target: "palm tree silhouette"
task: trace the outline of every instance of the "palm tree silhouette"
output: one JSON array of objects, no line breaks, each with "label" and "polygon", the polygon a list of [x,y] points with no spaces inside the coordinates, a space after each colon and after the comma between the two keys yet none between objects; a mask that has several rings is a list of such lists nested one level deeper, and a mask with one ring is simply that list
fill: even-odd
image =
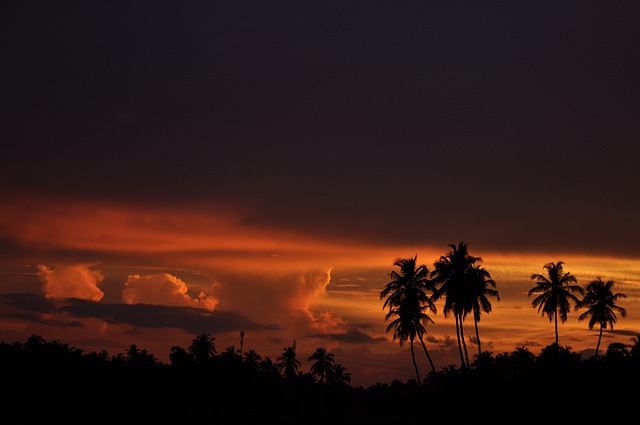
[{"label": "palm tree silhouette", "polygon": [[574,292],[584,295],[584,290],[581,286],[577,285],[577,278],[568,272],[565,273],[563,268],[564,262],[559,260],[557,263],[549,262],[542,267],[547,270],[547,277],[541,274],[532,274],[530,278],[538,283],[528,291],[528,296],[535,294],[540,294],[532,300],[532,307],[538,307],[538,312],[549,317],[549,321],[554,320],[555,332],[555,344],[558,345],[558,317],[562,323],[566,323],[571,301],[576,304],[576,308],[580,301],[573,293]]},{"label": "palm tree silhouette", "polygon": [[185,349],[179,346],[171,346],[169,357],[171,366],[177,369],[182,369],[190,367],[195,364],[193,356],[188,353]]},{"label": "palm tree silhouette", "polygon": [[398,340],[401,347],[409,339],[412,359],[418,382],[421,383],[420,376],[414,352],[414,339],[418,338],[428,359],[433,373],[437,372],[424,340],[426,332],[425,324],[428,322],[435,323],[425,312],[426,308],[435,313],[437,309],[428,293],[433,291],[434,287],[432,282],[428,279],[429,272],[425,264],[417,266],[417,255],[412,258],[404,259],[399,258],[395,260],[394,266],[400,267],[400,274],[394,270],[390,274],[391,280],[380,293],[380,299],[387,297],[382,307],[390,309],[386,315],[385,321],[394,316],[398,317],[389,323],[385,332],[393,331],[393,341]]},{"label": "palm tree silhouette", "polygon": [[629,345],[629,354],[634,357],[640,358],[640,335],[635,335],[637,336],[632,337],[632,344]]},{"label": "palm tree silhouette", "polygon": [[618,311],[622,317],[626,317],[627,313],[625,309],[614,304],[618,298],[626,298],[626,294],[620,293],[613,294],[612,291],[614,284],[613,280],[604,281],[599,276],[587,285],[585,297],[578,303],[578,308],[586,307],[588,309],[578,317],[578,322],[590,317],[588,325],[591,330],[597,323],[600,326],[598,339],[595,351],[595,355],[597,358],[603,331],[609,325],[611,331],[617,320],[614,310]]},{"label": "palm tree silhouette", "polygon": [[260,355],[253,349],[249,349],[243,356],[243,361],[250,364],[253,364],[257,366],[262,359]]},{"label": "palm tree silhouette", "polygon": [[125,352],[126,358],[130,361],[135,362],[140,355],[142,351],[138,348],[136,344],[130,344],[126,351]]},{"label": "palm tree silhouette", "polygon": [[332,373],[335,363],[334,354],[328,352],[325,347],[320,347],[306,360],[310,361],[315,360],[310,369],[311,374],[316,377],[317,377],[320,383],[324,384],[326,379],[328,375]]},{"label": "palm tree silhouette", "polygon": [[469,296],[471,301],[474,320],[475,333],[478,347],[478,357],[482,355],[481,343],[479,335],[478,323],[480,320],[481,312],[490,313],[492,310],[492,305],[487,296],[495,297],[499,301],[500,299],[498,291],[491,288],[496,288],[496,283],[491,277],[490,273],[479,265],[476,265],[469,270],[470,288],[470,292]]},{"label": "palm tree silhouette", "polygon": [[279,370],[285,378],[290,379],[295,379],[298,375],[298,371],[301,365],[300,361],[296,359],[296,354],[295,341],[294,339],[293,346],[284,348],[282,355],[277,357],[277,366]]},{"label": "palm tree silhouette", "polygon": [[326,382],[328,386],[334,388],[338,389],[342,389],[346,388],[350,386],[351,378],[351,374],[345,370],[347,369],[343,365],[336,363],[333,367],[331,371],[327,376],[327,380]]},{"label": "palm tree silhouette", "polygon": [[215,337],[210,336],[208,333],[202,333],[194,338],[191,345],[188,348],[189,353],[191,354],[198,365],[205,365],[209,363],[217,352],[215,346]]},{"label": "palm tree silhouette", "polygon": [[279,367],[276,363],[274,363],[270,357],[266,355],[266,357],[258,362],[258,370],[262,375],[270,377],[281,377]]},{"label": "palm tree silhouette", "polygon": [[[469,312],[473,312],[475,303],[479,307],[482,285],[476,284],[483,278],[486,290],[486,284],[491,284],[490,275],[479,266],[482,258],[469,255],[468,244],[462,241],[458,245],[449,244],[450,250],[446,256],[441,256],[434,264],[434,269],[431,273],[431,277],[436,285],[438,285],[432,296],[434,302],[444,296],[445,300],[443,311],[445,319],[449,313],[453,313],[455,320],[456,334],[462,367],[469,367],[469,359],[464,334],[463,322]],[[479,319],[480,308],[474,314],[474,319]]]}]

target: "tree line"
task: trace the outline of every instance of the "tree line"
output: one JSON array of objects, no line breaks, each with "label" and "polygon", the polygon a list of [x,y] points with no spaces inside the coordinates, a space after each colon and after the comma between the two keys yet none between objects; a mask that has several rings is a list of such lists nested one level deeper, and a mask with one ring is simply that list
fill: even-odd
[{"label": "tree line", "polygon": [[[609,400],[636,396],[629,385],[636,385],[640,377],[640,336],[633,337],[633,344],[611,343],[603,355],[584,359],[569,348],[552,343],[535,355],[525,347],[495,355],[485,350],[465,368],[451,364],[435,372],[430,372],[422,383],[415,379],[375,384],[366,388],[349,385],[349,374],[339,367],[331,353],[320,347],[307,359],[313,362],[308,371],[302,371],[294,345],[286,347],[275,362],[249,349],[245,352],[232,346],[219,353],[215,348],[214,337],[203,333],[195,337],[188,348],[172,347],[169,364],[158,361],[154,355],[132,344],[122,353],[111,356],[105,351],[87,352],[56,340],[48,341],[34,334],[24,342],[0,343],[0,374],[4,391],[2,409],[5,414],[28,413],[30,418],[48,418],[62,408],[72,410],[85,405],[98,406],[104,422],[127,419],[145,421],[151,418],[181,418],[188,410],[191,417],[203,418],[218,414],[226,419],[251,420],[275,419],[282,423],[326,423],[373,424],[422,418],[426,411],[433,410],[432,418],[442,406],[463,407],[454,417],[472,419],[475,408],[508,404],[510,408],[528,409],[533,400],[543,396],[560,400],[569,408],[572,401],[583,401],[593,397]],[[500,408],[492,410],[494,419],[502,413]],[[574,420],[578,411],[570,415]]]},{"label": "tree line", "polygon": [[[613,292],[614,283],[597,277],[583,289],[560,261],[543,265],[546,274],[532,273],[531,278],[536,284],[527,292],[532,298],[532,306],[554,323],[555,340],[536,355],[525,347],[497,354],[481,349],[479,325],[481,314],[492,312],[491,298],[500,299],[496,284],[482,264],[482,258],[470,255],[467,244],[462,241],[435,262],[432,271],[416,258],[396,259],[390,280],[380,292],[386,320],[392,319],[386,328],[400,344],[409,343],[415,378],[387,383],[379,382],[366,388],[351,385],[351,375],[325,347],[319,347],[306,359],[311,363],[308,370],[303,370],[294,340],[275,360],[244,347],[244,332],[240,332],[240,345],[218,351],[214,336],[204,333],[195,336],[188,347],[172,346],[167,364],[133,343],[122,353],[111,355],[105,350],[87,352],[57,340],[49,341],[35,334],[23,342],[0,342],[0,374],[6,394],[3,407],[6,412],[40,406],[28,412],[33,419],[41,411],[58,411],[61,405],[97,402],[111,406],[102,410],[103,420],[120,420],[125,413],[129,419],[147,421],[153,412],[143,405],[132,412],[125,409],[127,400],[151,399],[162,418],[181,417],[186,406],[205,406],[227,418],[264,420],[275,419],[282,423],[381,423],[422,418],[427,405],[434,409],[444,406],[456,408],[456,418],[474,419],[474,409],[496,404],[498,400],[507,400],[511,408],[529,409],[531,401],[553,389],[562,390],[562,402],[584,401],[567,388],[589,389],[600,397],[612,394],[618,399],[634,394],[621,389],[640,381],[640,335],[632,336],[630,344],[610,343],[603,354],[599,351],[603,329],[612,329],[617,319],[615,311],[625,318],[626,310],[615,303],[626,295]],[[460,365],[450,364],[438,369],[432,360],[424,340],[428,323],[434,323],[429,313],[437,313],[436,302],[442,299],[444,316],[454,315]],[[577,319],[588,320],[589,328],[600,327],[594,356],[583,359],[568,346],[560,346],[557,325],[566,321],[572,309],[586,309]],[[469,357],[463,324],[469,316],[473,319],[477,353]],[[424,376],[419,372],[414,347],[415,341],[420,343],[431,369]],[[571,411],[571,420],[580,412]]]}]

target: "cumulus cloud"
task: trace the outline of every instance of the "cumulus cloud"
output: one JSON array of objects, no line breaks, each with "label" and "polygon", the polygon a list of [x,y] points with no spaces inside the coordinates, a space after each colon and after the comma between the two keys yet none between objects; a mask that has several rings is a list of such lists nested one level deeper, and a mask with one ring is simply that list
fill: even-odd
[{"label": "cumulus cloud", "polygon": [[327,287],[331,281],[331,269],[324,271],[312,270],[308,270],[300,274],[297,279],[296,296],[291,300],[295,301],[296,305],[301,306],[306,310],[308,310],[310,305],[317,297],[325,294]]},{"label": "cumulus cloud", "polygon": [[204,308],[212,312],[216,307],[219,301],[214,297],[201,291],[197,297],[191,297],[188,293],[189,288],[187,284],[179,278],[168,273],[160,273],[142,276],[140,275],[129,275],[122,291],[122,298],[124,303],[129,304],[137,304],[141,303],[148,304],[172,306],[183,306]]},{"label": "cumulus cloud", "polygon": [[103,281],[104,277],[100,271],[96,270],[91,270],[87,265],[66,265],[54,267],[49,267],[40,263],[38,266],[38,274],[40,279],[43,284],[42,290],[47,298],[76,298],[94,301],[99,301],[103,298],[104,294],[98,286]]},{"label": "cumulus cloud", "polygon": [[323,311],[319,312],[313,311],[312,306],[321,298],[326,296],[328,286],[331,282],[331,274],[332,268],[324,271],[314,270],[308,270],[302,273],[298,276],[296,290],[296,296],[292,299],[302,310],[307,317],[310,327],[315,330],[323,332],[327,334],[338,332],[343,334],[343,327],[349,324],[344,318],[329,311]]}]

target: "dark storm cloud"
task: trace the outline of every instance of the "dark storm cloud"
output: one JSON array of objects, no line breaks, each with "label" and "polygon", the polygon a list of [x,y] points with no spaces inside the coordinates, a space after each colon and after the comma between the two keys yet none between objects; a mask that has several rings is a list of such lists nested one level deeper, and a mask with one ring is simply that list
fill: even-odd
[{"label": "dark storm cloud", "polygon": [[172,327],[181,329],[191,334],[208,333],[223,333],[228,331],[245,330],[263,331],[270,330],[279,330],[279,326],[274,324],[261,325],[254,322],[239,313],[216,311],[211,312],[201,309],[142,304],[115,304],[99,303],[78,299],[67,299],[56,302],[35,294],[0,294],[0,303],[12,307],[12,311],[4,314],[13,317],[25,318],[52,325],[80,326],[79,322],[46,321],[40,318],[42,313],[52,314],[58,312],[65,312],[78,319],[93,318],[102,320],[108,323],[124,323],[143,328],[161,328]]},{"label": "dark storm cloud", "polygon": [[6,145],[1,164],[1,190],[142,201],[237,203],[255,208],[254,223],[374,241],[446,244],[465,239],[482,249],[560,250],[593,251],[640,254],[629,234],[639,234],[640,173],[636,167],[640,89],[639,10],[636,2],[369,2],[365,1],[281,2],[163,2],[90,4],[48,3],[35,7],[20,2],[2,6],[3,117]]},{"label": "dark storm cloud", "polygon": [[57,308],[54,302],[36,294],[23,294],[10,293],[6,294],[0,294],[0,303],[3,307],[0,313],[0,315],[7,318],[24,319],[31,322],[64,327],[80,327],[83,325],[78,321],[63,321],[52,319],[44,319],[42,315],[55,312]]},{"label": "dark storm cloud", "polygon": [[53,312],[56,308],[55,303],[51,300],[36,294],[26,294],[9,293],[5,294],[0,294],[0,299],[2,299],[2,303],[20,310],[29,311],[36,314]]}]

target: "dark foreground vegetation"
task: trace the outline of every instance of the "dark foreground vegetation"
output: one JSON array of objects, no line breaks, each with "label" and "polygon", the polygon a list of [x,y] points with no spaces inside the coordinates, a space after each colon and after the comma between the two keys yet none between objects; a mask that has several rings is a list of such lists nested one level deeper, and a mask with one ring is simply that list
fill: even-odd
[{"label": "dark foreground vegetation", "polygon": [[627,410],[626,401],[637,402],[640,384],[640,345],[636,336],[633,344],[612,343],[603,355],[583,359],[569,348],[551,344],[535,355],[524,347],[496,355],[485,351],[467,367],[449,366],[435,373],[429,373],[420,385],[414,380],[379,383],[367,388],[350,386],[348,373],[341,380],[329,379],[322,366],[336,365],[331,354],[319,348],[309,372],[297,371],[300,364],[295,358],[295,347],[288,347],[275,363],[251,350],[243,353],[232,346],[218,355],[208,335],[198,336],[188,350],[172,347],[170,363],[160,362],[151,354],[133,345],[124,353],[109,357],[106,351],[86,353],[80,349],[33,335],[26,342],[0,343],[0,359],[3,387],[2,416],[35,420],[60,418],[66,422],[130,423],[156,421],[175,421],[206,420],[212,423],[340,423],[361,424],[414,422],[427,424],[430,419],[475,419],[518,422],[530,415],[553,413],[554,423],[559,419],[593,419],[613,407]]}]

